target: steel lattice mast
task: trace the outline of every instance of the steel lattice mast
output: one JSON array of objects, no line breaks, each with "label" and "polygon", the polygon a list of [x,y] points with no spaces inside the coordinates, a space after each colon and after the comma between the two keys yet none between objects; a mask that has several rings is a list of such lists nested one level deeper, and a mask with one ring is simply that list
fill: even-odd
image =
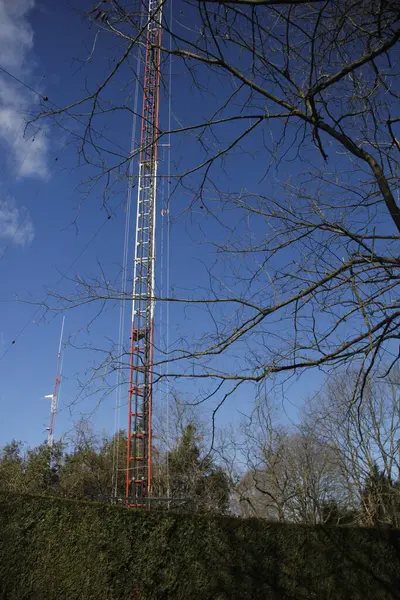
[{"label": "steel lattice mast", "polygon": [[126,501],[129,506],[142,507],[148,506],[147,498],[151,496],[152,464],[152,377],[153,355],[154,311],[156,196],[157,180],[157,152],[160,75],[160,54],[162,7],[162,0],[149,0],[144,75],[142,121],[140,146],[136,226],[133,279],[132,322],[130,345],[130,366],[128,408],[126,486]]},{"label": "steel lattice mast", "polygon": [[63,317],[60,337],[57,358],[57,362],[56,373],[53,391],[53,394],[44,397],[51,399],[50,419],[49,426],[46,428],[48,432],[48,441],[47,439],[48,446],[52,447],[54,443],[54,436],[55,420],[57,408],[59,389],[61,378],[61,366],[62,362],[61,358],[64,327],[65,321],[65,317]]}]

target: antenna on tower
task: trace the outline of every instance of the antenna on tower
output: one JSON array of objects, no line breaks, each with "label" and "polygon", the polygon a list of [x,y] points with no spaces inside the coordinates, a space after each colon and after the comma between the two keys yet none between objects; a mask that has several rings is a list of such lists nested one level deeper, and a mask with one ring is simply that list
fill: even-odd
[{"label": "antenna on tower", "polygon": [[160,78],[160,49],[162,30],[162,12],[163,0],[148,0],[148,7],[146,37],[146,49],[144,71],[142,121],[140,147],[133,280],[132,309],[132,321],[130,343],[130,365],[128,407],[126,489],[126,500],[128,507],[149,507],[149,499],[151,495],[152,468],[152,418],[154,307],[155,271],[155,234],[158,143],[159,131],[158,125]]},{"label": "antenna on tower", "polygon": [[49,426],[45,428],[47,429],[48,435],[47,443],[49,447],[53,447],[54,443],[54,438],[55,418],[57,410],[57,406],[60,384],[61,379],[62,363],[62,345],[64,329],[65,320],[65,316],[63,316],[58,350],[57,359],[57,363],[55,380],[54,384],[53,393],[48,395],[44,396],[45,399],[51,399],[50,418]]}]

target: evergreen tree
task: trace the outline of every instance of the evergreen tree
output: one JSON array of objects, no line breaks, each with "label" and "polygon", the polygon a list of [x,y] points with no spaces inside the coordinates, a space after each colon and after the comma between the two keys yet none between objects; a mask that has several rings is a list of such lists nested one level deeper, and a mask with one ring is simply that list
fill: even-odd
[{"label": "evergreen tree", "polygon": [[0,489],[5,491],[16,492],[23,491],[23,484],[24,468],[22,452],[22,442],[13,440],[10,443],[5,445],[2,449],[0,457]]},{"label": "evergreen tree", "polygon": [[60,472],[62,468],[64,457],[64,451],[62,442],[56,442],[50,447],[46,442],[35,448],[28,450],[24,462],[24,489],[27,493],[36,494],[40,494],[59,495],[60,491],[59,483],[60,479]]},{"label": "evergreen tree", "polygon": [[101,441],[89,433],[79,437],[73,451],[65,456],[65,461],[60,476],[61,494],[77,498],[86,498],[94,500],[108,500],[113,497],[116,491],[117,497],[123,497],[125,493],[126,441],[126,434],[121,431],[111,438],[104,437]]},{"label": "evergreen tree", "polygon": [[[56,443],[51,448],[45,443],[29,450],[22,456],[22,443],[15,440],[3,448],[0,457],[0,490],[35,494],[58,495],[80,499],[101,500],[121,499],[125,497],[126,450],[126,433],[122,430],[112,437],[98,438],[86,428],[79,431],[72,450],[67,452],[62,443]],[[154,473],[152,497],[166,496],[168,490],[170,498],[181,499],[185,509],[192,509],[225,512],[228,507],[230,491],[229,482],[224,470],[216,465],[210,455],[202,456],[199,436],[194,425],[190,424],[185,427],[175,447],[167,456],[154,449]]]},{"label": "evergreen tree", "polygon": [[196,435],[196,428],[194,424],[188,424],[184,430],[179,444],[169,454],[168,460],[169,470],[169,478],[171,483],[170,492],[171,497],[175,499],[185,499],[190,507],[200,510],[227,512],[230,493],[229,479],[223,469],[216,465],[210,455],[201,456],[201,451],[199,445],[199,439]]}]

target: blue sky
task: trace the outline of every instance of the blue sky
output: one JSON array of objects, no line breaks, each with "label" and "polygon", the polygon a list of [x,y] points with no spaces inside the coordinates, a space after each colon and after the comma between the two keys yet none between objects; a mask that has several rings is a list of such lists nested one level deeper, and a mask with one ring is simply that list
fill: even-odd
[{"label": "blue sky", "polygon": [[[56,365],[56,357],[61,318],[58,313],[37,312],[37,303],[46,297],[46,289],[69,290],[71,285],[61,275],[84,276],[92,272],[98,260],[107,267],[121,263],[124,210],[116,212],[109,221],[96,191],[81,205],[83,196],[76,188],[87,174],[75,169],[75,148],[68,146],[68,137],[61,131],[49,131],[45,125],[35,135],[34,141],[23,137],[25,117],[35,110],[37,98],[23,87],[1,74],[2,98],[1,114],[8,125],[3,124],[0,136],[0,160],[2,168],[0,216],[1,296],[2,316],[1,320],[0,355],[9,350],[0,363],[0,399],[2,410],[0,443],[14,437],[35,444],[43,440],[49,410],[48,401],[40,398],[52,391]],[[12,3],[2,0],[0,4],[0,30],[1,66],[57,103],[67,102],[81,93],[83,82],[76,74],[79,65],[72,58],[84,53],[86,29],[81,26],[81,18],[65,3],[20,1]],[[75,398],[78,392],[76,381],[79,373],[80,378],[92,357],[66,347],[64,359],[64,379],[61,391],[61,409],[56,425],[58,434],[67,430],[79,414],[72,414],[62,405]],[[66,314],[66,334],[75,340],[87,323],[85,311]],[[104,323],[97,339],[117,331],[118,319],[117,313]],[[99,426],[109,429],[114,413],[106,410]],[[129,148],[129,134],[121,135],[121,146]],[[77,226],[71,226],[79,212]],[[70,269],[83,249],[82,255]]]},{"label": "blue sky", "polygon": [[[123,250],[125,181],[117,184],[107,212],[102,205],[102,187],[97,187],[90,194],[80,183],[94,172],[87,168],[77,168],[74,140],[68,132],[44,124],[24,137],[24,124],[27,116],[38,110],[37,97],[0,71],[0,264],[1,274],[0,301],[0,400],[1,406],[0,445],[13,437],[35,445],[45,438],[44,427],[48,419],[49,405],[42,397],[52,391],[61,318],[58,312],[44,313],[36,307],[50,289],[69,296],[75,290],[73,280],[77,276],[84,278],[98,274],[100,263],[111,279],[119,274]],[[58,105],[64,105],[81,96],[86,86],[102,79],[107,63],[119,50],[108,40],[99,42],[95,58],[87,65],[77,59],[89,56],[94,38],[81,16],[68,2],[44,0],[0,0],[0,65]],[[82,412],[91,412],[98,403],[98,394],[88,399],[79,393],[79,384],[98,359],[95,351],[73,349],[73,345],[105,346],[108,339],[117,339],[119,313],[118,305],[111,302],[103,315],[86,331],[95,310],[92,306],[66,312],[66,335],[72,343],[64,350],[64,378],[62,383],[60,409],[56,425],[56,436],[69,431]],[[202,243],[202,231],[207,225],[207,237],[219,236],[219,227],[198,210],[175,221],[171,231],[171,285],[174,290],[192,289],[208,283],[203,263],[209,259],[208,250]],[[194,93],[188,75],[173,64],[172,88],[174,124],[201,120],[205,109],[210,110],[222,83],[210,76],[209,86],[214,93],[205,102]],[[237,156],[231,160],[229,173],[215,175],[224,189],[245,187],[247,180],[260,179],[266,166],[252,157]],[[170,337],[200,335],[206,321],[172,307]],[[104,134],[122,149],[129,150],[131,117],[126,115],[108,122]],[[114,396],[102,401],[92,417],[94,427],[112,432],[114,420]],[[172,148],[172,163],[181,169],[196,157],[196,142],[188,138]],[[221,410],[221,423],[237,419],[238,411],[249,407],[248,396],[239,397]],[[291,390],[287,409],[288,419],[296,413],[291,403],[300,404],[312,387],[301,382]],[[178,215],[184,210],[191,198],[182,191],[172,199],[171,214]],[[123,72],[110,92],[133,101],[134,89],[125,88]],[[167,102],[163,102],[162,117],[165,122]],[[161,149],[161,158],[165,168],[166,151]],[[124,408],[121,415],[121,425],[125,423]],[[133,193],[133,214],[136,199]]]}]

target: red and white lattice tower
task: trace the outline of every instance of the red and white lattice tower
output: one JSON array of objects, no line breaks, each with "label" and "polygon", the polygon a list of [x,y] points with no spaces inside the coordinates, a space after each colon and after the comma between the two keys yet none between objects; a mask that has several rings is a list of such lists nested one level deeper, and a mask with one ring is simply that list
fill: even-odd
[{"label": "red and white lattice tower", "polygon": [[147,25],[143,91],[143,101],[139,164],[136,226],[133,279],[132,324],[130,343],[130,366],[128,408],[126,486],[126,501],[130,507],[148,507],[151,494],[152,468],[152,386],[155,276],[155,236],[157,173],[159,95],[160,85],[160,55],[162,7],[162,0],[149,0]]},{"label": "red and white lattice tower", "polygon": [[49,425],[46,429],[48,433],[48,437],[47,442],[48,446],[53,447],[54,443],[54,439],[55,419],[57,411],[58,400],[59,390],[61,380],[62,360],[62,348],[63,336],[65,321],[65,317],[63,317],[62,322],[61,331],[58,350],[57,359],[56,375],[55,377],[53,393],[44,397],[51,400],[50,417]]}]

